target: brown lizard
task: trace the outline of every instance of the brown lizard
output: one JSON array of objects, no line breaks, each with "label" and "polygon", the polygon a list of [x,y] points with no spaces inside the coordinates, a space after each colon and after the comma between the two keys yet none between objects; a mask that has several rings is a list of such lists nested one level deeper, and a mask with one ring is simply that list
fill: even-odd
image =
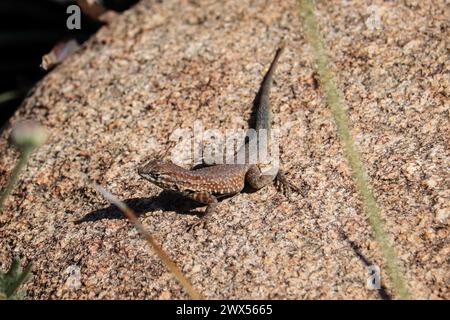
[{"label": "brown lizard", "polygon": [[[186,169],[172,163],[158,159],[153,159],[138,169],[138,174],[154,184],[164,189],[180,193],[185,196],[203,204],[207,205],[204,215],[194,226],[204,222],[215,210],[218,204],[218,199],[240,193],[243,189],[246,181],[253,189],[260,189],[269,184],[275,181],[285,192],[292,189],[299,191],[297,187],[288,182],[280,169],[276,170],[269,175],[263,174],[257,164],[251,164],[247,161],[242,164],[218,164],[191,170]],[[271,110],[269,100],[269,94],[272,82],[272,77],[274,73],[279,59],[284,49],[284,44],[276,52],[275,56],[261,84],[261,86],[255,99],[256,113],[256,123],[255,127],[256,131],[261,129],[270,130],[271,114]],[[248,142],[239,150],[248,152]]]}]

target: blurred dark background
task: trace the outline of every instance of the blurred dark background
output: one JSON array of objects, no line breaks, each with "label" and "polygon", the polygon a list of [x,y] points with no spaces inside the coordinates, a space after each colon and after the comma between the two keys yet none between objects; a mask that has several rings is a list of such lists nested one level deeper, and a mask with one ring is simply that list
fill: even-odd
[{"label": "blurred dark background", "polygon": [[[40,66],[43,55],[49,53],[56,44],[64,39],[75,38],[79,44],[85,41],[102,26],[103,22],[88,16],[85,10],[82,14],[81,23],[81,30],[69,30],[66,26],[66,21],[69,16],[66,12],[68,5],[79,4],[74,0],[0,0],[0,125],[0,129],[19,106],[31,87],[49,71],[44,71]],[[96,0],[97,3],[106,9],[113,10],[120,13],[134,4],[139,0]]]}]

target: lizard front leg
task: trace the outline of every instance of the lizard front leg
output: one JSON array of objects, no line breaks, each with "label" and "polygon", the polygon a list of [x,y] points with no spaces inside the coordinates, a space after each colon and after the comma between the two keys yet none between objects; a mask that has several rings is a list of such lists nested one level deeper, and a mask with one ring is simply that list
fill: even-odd
[{"label": "lizard front leg", "polygon": [[207,207],[204,213],[199,220],[195,223],[188,227],[188,230],[190,230],[197,226],[202,225],[200,224],[205,224],[207,220],[212,214],[216,209],[218,205],[218,202],[217,198],[213,195],[207,192],[194,192],[196,193],[189,194],[188,197],[198,202],[203,204],[207,204]]}]

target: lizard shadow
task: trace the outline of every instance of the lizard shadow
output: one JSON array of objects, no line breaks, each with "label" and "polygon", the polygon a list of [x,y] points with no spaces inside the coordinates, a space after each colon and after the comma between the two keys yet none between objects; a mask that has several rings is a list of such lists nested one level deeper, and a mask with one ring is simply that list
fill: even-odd
[{"label": "lizard shadow", "polygon": [[[173,211],[179,214],[194,215],[201,216],[203,213],[193,210],[199,207],[203,207],[204,205],[195,201],[173,192],[167,191],[162,191],[159,195],[151,197],[131,198],[122,200],[138,217],[149,212],[160,210],[167,211]],[[109,205],[109,206],[89,212],[83,217],[75,221],[75,224],[80,224],[86,222],[91,222],[106,219],[112,220],[119,219],[125,219],[125,217],[119,208],[114,205]]]},{"label": "lizard shadow", "polygon": [[[354,252],[357,257],[359,258],[366,268],[367,268],[373,265],[373,264],[361,251],[359,247],[355,242],[350,240],[343,230],[342,231],[341,229],[340,234],[342,238],[350,247]],[[380,284],[380,289],[378,289],[378,293],[381,299],[386,300],[392,300],[392,296],[388,293],[386,288],[384,284]]]}]

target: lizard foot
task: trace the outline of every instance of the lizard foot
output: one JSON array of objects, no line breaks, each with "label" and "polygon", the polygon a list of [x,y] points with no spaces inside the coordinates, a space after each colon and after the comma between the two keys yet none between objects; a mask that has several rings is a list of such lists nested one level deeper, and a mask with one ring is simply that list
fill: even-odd
[{"label": "lizard foot", "polygon": [[303,197],[305,197],[308,191],[308,188],[306,184],[302,182],[302,187],[299,187],[293,184],[292,182],[288,181],[284,173],[280,170],[277,175],[275,181],[275,185],[278,191],[282,193],[287,197],[289,198],[292,192],[298,193],[299,194]]},{"label": "lizard foot", "polygon": [[[189,232],[195,228],[200,226],[204,228],[207,221],[212,214],[216,208],[218,204],[217,198],[209,194],[205,193],[199,193],[195,199],[195,200],[208,203],[208,205],[205,211],[198,221],[188,226],[187,231]],[[208,201],[204,201],[204,198],[208,199],[206,200]]]},{"label": "lizard foot", "polygon": [[186,231],[189,232],[193,231],[194,229],[199,227],[204,228],[206,225],[207,219],[200,218],[199,220],[187,226]]}]

